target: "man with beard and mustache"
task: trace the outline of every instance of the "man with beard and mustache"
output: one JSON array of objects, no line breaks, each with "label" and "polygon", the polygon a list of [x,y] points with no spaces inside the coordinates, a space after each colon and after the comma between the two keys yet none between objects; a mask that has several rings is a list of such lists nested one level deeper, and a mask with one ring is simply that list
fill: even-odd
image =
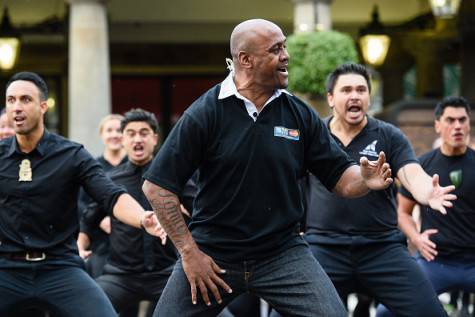
[{"label": "man with beard and mustache", "polygon": [[6,86],[6,109],[9,121],[13,123],[15,136],[0,141],[0,286],[0,316],[10,316],[13,310],[26,307],[32,300],[42,302],[51,307],[55,316],[84,316],[93,317],[116,316],[114,309],[104,293],[84,270],[84,262],[79,256],[75,238],[78,227],[77,204],[79,190],[81,185],[91,197],[124,222],[136,227],[145,226],[148,232],[155,235],[161,234],[154,212],[146,212],[132,197],[106,177],[102,168],[92,156],[80,145],[48,131],[45,127],[44,116],[47,110],[48,89],[43,79],[35,73],[21,72],[12,76]]},{"label": "man with beard and mustache", "polygon": [[[417,262],[430,280],[437,294],[449,291],[460,290],[473,293],[475,289],[475,197],[473,193],[475,186],[475,151],[466,144],[470,134],[470,105],[464,97],[446,97],[435,107],[435,130],[440,135],[441,143],[440,147],[420,156],[421,165],[427,173],[438,173],[442,184],[453,184],[456,188],[454,192],[458,198],[448,215],[441,215],[428,206],[421,206],[421,226],[419,231],[412,217],[412,210],[417,203],[405,187],[401,187],[398,197],[398,214],[399,226],[418,251]],[[393,315],[379,306],[377,316],[391,316]]]},{"label": "man with beard and mustache", "polygon": [[[287,92],[289,56],[286,49],[286,39],[277,24],[261,19],[255,19],[239,23],[232,32],[230,42],[233,69],[227,78],[200,97],[188,108],[173,129],[145,175],[144,191],[159,219],[181,256],[177,263],[157,306],[154,316],[215,316],[233,299],[240,294],[248,292],[264,299],[283,314],[291,316],[347,316],[346,312],[333,286],[313,256],[299,232],[303,211],[299,181],[308,169],[316,175],[329,190],[346,197],[357,197],[365,194],[371,189],[384,189],[392,182],[390,168],[385,162],[383,153],[373,162],[363,159],[360,167],[345,154],[333,140],[316,112],[300,100]],[[189,230],[182,218],[178,196],[187,180],[198,169],[197,190]]]},{"label": "man with beard and mustache", "polygon": [[[408,252],[404,235],[398,229],[394,188],[389,187],[383,191],[373,191],[357,199],[347,199],[339,197],[327,190],[323,184],[314,176],[310,176],[309,183],[306,239],[309,243],[312,251],[332,281],[342,298],[353,292],[368,294],[389,307],[397,316],[420,317],[424,316],[433,317],[446,315],[430,283]],[[350,63],[339,66],[327,78],[327,100],[334,114],[324,121],[333,138],[342,149],[355,160],[365,157],[377,157],[379,151],[384,151],[393,173],[418,201],[428,205],[444,214],[456,195],[450,194],[454,186],[440,187],[438,175],[431,177],[426,174],[418,162],[411,146],[406,137],[396,127],[367,115],[371,87],[369,74],[364,66]]]}]

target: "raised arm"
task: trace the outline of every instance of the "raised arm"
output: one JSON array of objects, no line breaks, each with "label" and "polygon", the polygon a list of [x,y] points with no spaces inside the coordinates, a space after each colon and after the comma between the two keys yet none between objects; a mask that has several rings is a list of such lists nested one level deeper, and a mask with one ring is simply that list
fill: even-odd
[{"label": "raised arm", "polygon": [[383,152],[381,152],[377,161],[368,161],[368,159],[364,157],[360,159],[360,166],[354,165],[347,168],[343,173],[333,190],[337,195],[348,198],[355,198],[360,197],[366,194],[371,190],[379,190],[387,188],[393,181],[391,177],[391,170],[388,163],[385,162],[385,156]]},{"label": "raised arm", "polygon": [[430,240],[430,236],[437,233],[437,229],[428,229],[421,233],[418,229],[417,225],[412,216],[413,210],[416,204],[414,200],[410,199],[399,193],[397,194],[398,207],[397,211],[398,217],[398,225],[401,230],[426,260],[430,261],[434,259],[437,254],[436,245]]},{"label": "raised arm", "polygon": [[397,176],[401,183],[413,196],[421,205],[428,205],[435,210],[439,210],[442,214],[446,214],[446,208],[453,206],[451,201],[456,199],[456,196],[449,193],[456,188],[452,185],[444,187],[440,186],[439,182],[439,178],[437,174],[435,174],[431,178],[418,163],[409,163],[400,168],[397,174]]},{"label": "raised arm", "polygon": [[128,194],[121,194],[117,200],[113,208],[113,213],[116,218],[128,225],[138,228],[143,228],[150,234],[161,238],[162,244],[166,244],[166,233],[161,226],[155,215],[152,211],[145,211],[142,207],[133,197]]},{"label": "raised arm", "polygon": [[217,275],[225,273],[213,260],[213,259],[201,251],[198,247],[186,225],[183,217],[178,197],[173,193],[165,189],[146,180],[143,186],[143,190],[157,216],[159,221],[174,244],[181,256],[184,271],[187,277],[191,287],[192,299],[193,304],[197,304],[197,287],[199,289],[204,301],[207,305],[211,304],[208,294],[208,288],[212,292],[218,303],[222,302],[220,294],[217,286],[219,286],[229,293],[232,293],[231,288]]}]

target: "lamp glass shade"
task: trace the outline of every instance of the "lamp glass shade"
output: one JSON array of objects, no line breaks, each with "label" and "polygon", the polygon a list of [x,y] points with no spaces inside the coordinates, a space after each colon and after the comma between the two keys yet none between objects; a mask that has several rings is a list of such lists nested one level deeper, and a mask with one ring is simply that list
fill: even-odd
[{"label": "lamp glass shade", "polygon": [[363,56],[366,63],[374,66],[378,66],[383,64],[387,54],[389,48],[390,42],[390,38],[388,35],[380,34],[368,34],[360,38],[360,44]]},{"label": "lamp glass shade", "polygon": [[435,16],[439,18],[446,19],[452,18],[457,14],[460,3],[460,0],[430,0],[432,11],[434,15]]},{"label": "lamp glass shade", "polygon": [[7,70],[12,69],[15,64],[19,49],[20,43],[20,39],[13,37],[0,37],[0,69]]}]

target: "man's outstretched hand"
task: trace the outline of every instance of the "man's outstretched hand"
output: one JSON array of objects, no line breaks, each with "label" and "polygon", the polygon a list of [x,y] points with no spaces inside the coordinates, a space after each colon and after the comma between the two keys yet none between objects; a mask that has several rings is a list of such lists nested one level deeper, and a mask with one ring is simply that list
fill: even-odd
[{"label": "man's outstretched hand", "polygon": [[161,240],[162,245],[166,245],[167,235],[165,231],[161,226],[158,220],[158,219],[153,211],[145,211],[142,216],[141,221],[141,225],[149,234],[160,238]]},{"label": "man's outstretched hand", "polygon": [[361,174],[368,188],[374,190],[379,190],[387,188],[393,182],[393,178],[391,178],[391,170],[389,165],[386,161],[384,152],[379,152],[378,160],[374,161],[370,161],[365,157],[361,157],[360,162]]},{"label": "man's outstretched hand", "polygon": [[432,190],[429,195],[428,199],[428,203],[430,207],[434,210],[438,210],[443,214],[447,214],[446,208],[449,208],[453,206],[452,201],[457,199],[457,196],[449,193],[456,189],[454,185],[444,187],[440,186],[439,181],[439,176],[435,173],[432,178]]}]

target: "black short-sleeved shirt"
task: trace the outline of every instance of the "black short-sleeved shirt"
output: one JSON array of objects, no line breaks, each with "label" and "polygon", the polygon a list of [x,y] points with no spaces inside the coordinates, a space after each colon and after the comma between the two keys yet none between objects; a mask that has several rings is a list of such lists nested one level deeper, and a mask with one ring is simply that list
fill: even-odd
[{"label": "black short-sleeved shirt", "polygon": [[189,227],[200,248],[215,258],[231,261],[263,258],[297,244],[303,243],[298,234],[299,224],[303,211],[298,181],[309,168],[330,191],[346,168],[355,163],[339,148],[316,113],[296,97],[283,93],[265,106],[255,121],[249,115],[242,100],[233,95],[219,100],[220,84],[204,94],[187,109],[168,137],[145,176],[147,180],[177,194],[181,192],[185,183],[198,167],[199,173],[197,183],[198,189],[191,222]]},{"label": "black short-sleeved shirt", "polygon": [[[310,191],[307,214],[307,235],[312,242],[331,244],[345,244],[370,243],[374,241],[386,241],[395,240],[399,241],[404,237],[397,228],[397,217],[394,184],[385,190],[373,191],[360,198],[350,199],[340,197],[330,192],[315,178],[311,178]],[[368,123],[356,137],[345,147],[336,136],[332,135],[340,146],[350,157],[359,162],[360,158],[365,156],[370,160],[376,160],[380,151],[384,151],[387,161],[390,165],[394,178],[400,168],[409,163],[417,162],[413,149],[408,141],[401,131],[392,125],[368,116]],[[332,118],[326,118],[325,122],[328,126]]]},{"label": "black short-sleeved shirt", "polygon": [[[81,230],[89,235],[92,229],[97,228],[99,223],[108,213],[111,217],[110,252],[104,272],[134,272],[138,273],[142,272],[159,271],[171,266],[176,262],[177,256],[176,251],[169,238],[163,247],[160,239],[150,235],[143,230],[123,223],[112,214],[111,210],[107,211],[97,207],[97,205],[93,204],[88,207],[83,215]],[[109,174],[112,181],[118,185],[123,186],[132,197],[146,210],[152,210],[150,204],[142,191],[143,179],[143,173],[149,168],[150,164],[139,166],[135,165],[129,161],[121,165],[114,168]]]},{"label": "black short-sleeved shirt", "polygon": [[[451,256],[462,254],[475,256],[475,154],[474,150],[467,148],[466,154],[458,156],[446,156],[441,153],[440,149],[433,150],[421,156],[420,161],[422,167],[429,175],[438,174],[440,185],[443,186],[455,185],[456,188],[453,193],[457,196],[457,200],[453,202],[453,207],[448,209],[446,216],[426,206],[421,207],[421,230],[434,229],[438,229],[438,233],[431,235],[430,239],[437,245],[438,257]],[[400,191],[402,195],[414,200],[412,196],[403,186]]]},{"label": "black short-sleeved shirt", "polygon": [[[75,236],[78,228],[78,216],[77,205],[79,189],[82,185],[87,193],[106,208],[112,208],[120,194],[125,192],[104,175],[104,171],[94,158],[80,145],[45,130],[43,135],[35,149],[27,154],[21,152],[14,137],[0,141],[0,252],[16,252],[34,250],[42,251],[57,256],[77,255],[77,249]],[[32,181],[19,181],[20,166],[24,160],[28,160],[32,171]],[[1,262],[0,267],[5,263]]]}]

